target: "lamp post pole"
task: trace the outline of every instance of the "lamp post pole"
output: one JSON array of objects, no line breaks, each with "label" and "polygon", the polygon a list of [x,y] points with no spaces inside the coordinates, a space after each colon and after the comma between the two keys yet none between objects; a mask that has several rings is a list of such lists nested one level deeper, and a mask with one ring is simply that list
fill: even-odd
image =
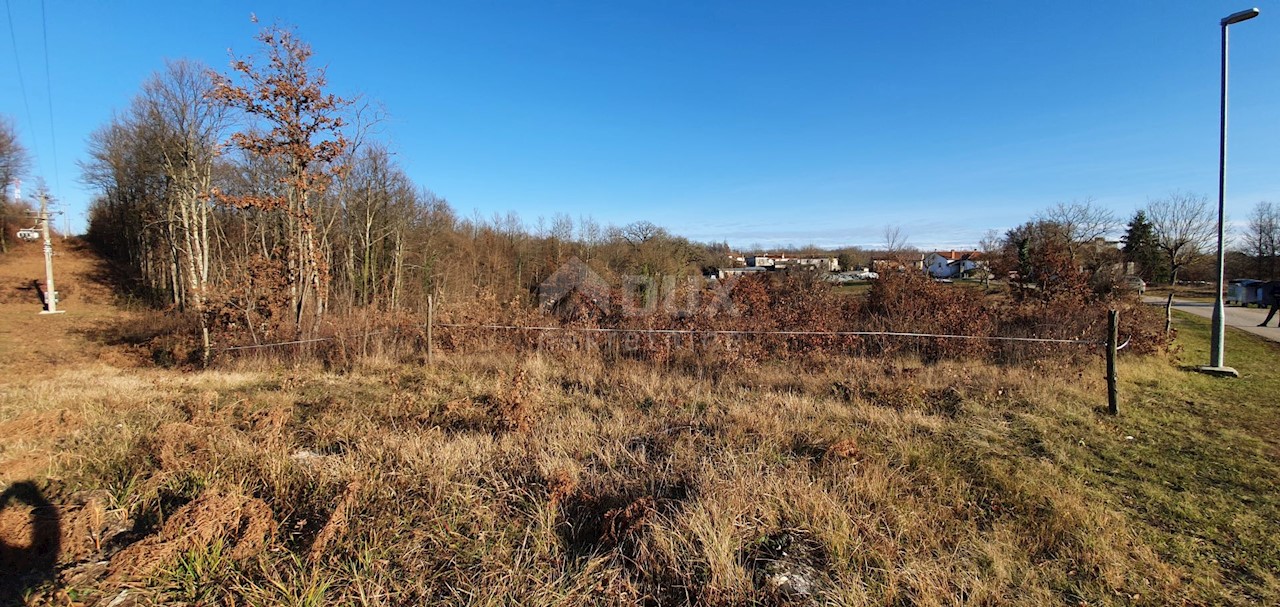
[{"label": "lamp post pole", "polygon": [[1210,365],[1202,369],[1206,372],[1219,375],[1238,376],[1238,371],[1224,364],[1225,307],[1224,303],[1225,251],[1224,252],[1227,134],[1229,26],[1256,17],[1261,12],[1256,7],[1229,15],[1221,20],[1221,84],[1220,107],[1220,141],[1218,199],[1216,294],[1212,317],[1210,359]]}]

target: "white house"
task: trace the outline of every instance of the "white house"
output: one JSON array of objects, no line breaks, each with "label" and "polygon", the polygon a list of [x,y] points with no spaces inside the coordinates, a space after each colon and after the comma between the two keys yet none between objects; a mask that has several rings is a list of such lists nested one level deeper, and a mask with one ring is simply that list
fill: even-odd
[{"label": "white house", "polygon": [[789,258],[786,254],[776,255],[761,254],[745,257],[747,267],[756,267],[780,269],[791,268],[801,266],[810,267],[823,272],[836,272],[840,270],[838,258],[833,257],[825,258]]},{"label": "white house", "polygon": [[744,276],[768,271],[767,267],[744,267],[740,268],[721,268],[717,269],[716,278],[723,279]]},{"label": "white house", "polygon": [[987,265],[981,258],[981,253],[977,251],[959,251],[952,250],[929,253],[925,258],[925,267],[932,277],[939,278],[951,278],[960,277],[978,268],[983,268]]},{"label": "white house", "polygon": [[793,265],[808,266],[824,272],[837,272],[841,269],[837,258],[833,257],[825,257],[823,258],[798,258],[790,260],[789,264]]},{"label": "white house", "polygon": [[785,256],[760,255],[746,256],[746,265],[749,267],[773,267],[778,262],[787,260]]}]

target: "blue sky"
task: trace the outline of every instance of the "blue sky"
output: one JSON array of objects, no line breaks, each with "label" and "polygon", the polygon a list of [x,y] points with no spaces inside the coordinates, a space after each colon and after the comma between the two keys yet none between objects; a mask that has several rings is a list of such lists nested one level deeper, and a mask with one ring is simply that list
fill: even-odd
[{"label": "blue sky", "polygon": [[[527,222],[561,213],[618,225],[646,218],[694,239],[763,244],[875,245],[887,225],[900,225],[912,244],[925,248],[974,245],[985,230],[1010,228],[1053,203],[1090,197],[1126,217],[1151,198],[1179,189],[1216,198],[1219,18],[1252,5],[1221,1],[1145,2],[566,2],[405,2],[363,7],[337,2],[45,2],[26,0],[7,0],[13,39],[2,43],[0,113],[12,120],[77,230],[93,193],[78,182],[87,136],[123,107],[166,58],[193,58],[226,72],[228,49],[251,55],[259,22],[293,25],[328,69],[332,91],[378,101],[390,115],[379,128],[411,178],[449,200],[461,215],[518,212]],[[1262,17],[1233,27],[1228,214],[1241,221],[1256,201],[1280,199],[1280,3],[1261,2]]]}]

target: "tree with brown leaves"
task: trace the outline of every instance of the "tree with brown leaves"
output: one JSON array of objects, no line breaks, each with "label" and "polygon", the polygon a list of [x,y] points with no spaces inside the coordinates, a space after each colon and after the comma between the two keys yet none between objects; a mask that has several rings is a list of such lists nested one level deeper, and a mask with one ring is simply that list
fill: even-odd
[{"label": "tree with brown leaves", "polygon": [[313,50],[290,30],[272,26],[264,29],[257,37],[266,51],[266,65],[256,65],[253,58],[233,59],[231,67],[242,83],[236,84],[229,76],[215,74],[214,98],[258,121],[265,130],[257,130],[252,126],[231,136],[233,143],[246,152],[281,164],[285,169],[282,181],[284,196],[260,195],[223,196],[223,200],[232,206],[282,213],[285,230],[287,281],[296,330],[301,334],[304,319],[309,315],[316,326],[327,309],[329,278],[328,260],[331,256],[317,235],[317,202],[334,178],[343,171],[340,161],[350,145],[343,133],[345,123],[342,114],[351,102],[324,91],[327,82],[324,69],[309,66]]}]

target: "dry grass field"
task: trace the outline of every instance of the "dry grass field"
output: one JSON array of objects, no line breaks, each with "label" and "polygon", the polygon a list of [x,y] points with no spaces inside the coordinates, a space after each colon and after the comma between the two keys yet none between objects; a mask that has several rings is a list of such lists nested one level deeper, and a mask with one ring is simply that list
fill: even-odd
[{"label": "dry grass field", "polygon": [[1179,350],[1167,356],[1121,357],[1121,416],[1106,416],[1102,361],[1067,369],[894,359],[833,359],[823,364],[768,363],[708,374],[581,356],[452,353],[430,366],[371,360],[343,373],[245,358],[202,373],[159,368],[125,345],[113,345],[114,327],[153,320],[114,303],[92,256],[74,250],[58,261],[69,278],[64,317],[36,317],[37,304],[16,294],[33,258],[27,251],[0,261],[0,480],[6,488],[0,508],[0,604],[79,605],[684,605],[1159,605],[1276,604],[1280,593],[1280,428],[1277,424],[1280,348],[1243,334],[1230,334],[1231,361],[1245,376],[1234,381],[1199,376],[1185,366],[1203,359],[1204,324],[1179,317]]}]

